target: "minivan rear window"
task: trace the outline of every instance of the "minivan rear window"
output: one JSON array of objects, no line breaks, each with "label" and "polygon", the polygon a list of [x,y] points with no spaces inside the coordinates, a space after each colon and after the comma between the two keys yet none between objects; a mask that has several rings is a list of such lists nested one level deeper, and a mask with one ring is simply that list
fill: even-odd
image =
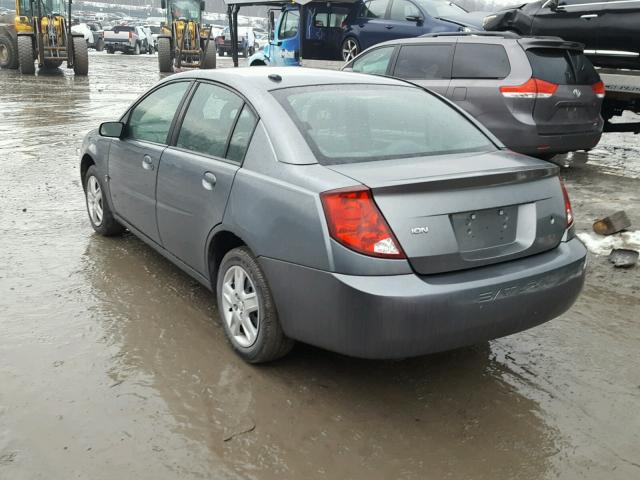
[{"label": "minivan rear window", "polygon": [[597,83],[600,79],[590,60],[581,52],[562,49],[553,49],[535,48],[527,50],[527,55],[533,71],[533,77],[556,84],[563,85],[591,85]]},{"label": "minivan rear window", "polygon": [[492,151],[497,148],[486,135],[462,114],[440,99],[421,89],[409,86],[377,85],[331,85],[281,89],[272,92],[290,116],[314,153],[320,164],[335,164],[364,162],[397,158],[415,157],[464,152]]}]

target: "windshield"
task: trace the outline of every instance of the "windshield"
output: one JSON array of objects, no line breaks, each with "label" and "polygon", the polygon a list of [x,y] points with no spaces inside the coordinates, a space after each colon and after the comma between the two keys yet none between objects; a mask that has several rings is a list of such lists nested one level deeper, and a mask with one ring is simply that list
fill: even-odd
[{"label": "windshield", "polygon": [[417,0],[417,3],[431,16],[439,18],[445,18],[453,16],[458,16],[462,14],[468,13],[465,9],[450,1],[444,0]]},{"label": "windshield", "polygon": [[282,89],[272,92],[290,116],[321,164],[353,163],[396,158],[417,157],[453,153],[496,150],[495,145],[472,123],[459,112],[440,99],[421,89],[407,86],[359,85],[332,85]]},{"label": "windshield", "polygon": [[200,2],[197,0],[177,0],[175,1],[170,1],[170,11],[172,18],[178,19],[193,20],[199,22],[201,13],[200,8]]}]

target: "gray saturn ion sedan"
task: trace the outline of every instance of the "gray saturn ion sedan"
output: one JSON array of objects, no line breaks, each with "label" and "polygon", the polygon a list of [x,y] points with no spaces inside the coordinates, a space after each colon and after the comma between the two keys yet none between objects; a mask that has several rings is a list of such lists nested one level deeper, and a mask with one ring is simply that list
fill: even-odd
[{"label": "gray saturn ion sedan", "polygon": [[250,68],[188,72],[168,77],[142,96],[117,122],[107,122],[86,136],[81,151],[81,173],[90,221],[99,235],[117,235],[128,229],[217,294],[218,312],[232,348],[248,362],[265,362],[284,355],[297,340],[353,356],[369,358],[408,357],[465,346],[521,331],[549,320],[565,312],[574,303],[584,282],[586,249],[574,235],[570,202],[554,165],[507,151],[490,132],[446,99],[400,80],[352,73],[307,69]]}]

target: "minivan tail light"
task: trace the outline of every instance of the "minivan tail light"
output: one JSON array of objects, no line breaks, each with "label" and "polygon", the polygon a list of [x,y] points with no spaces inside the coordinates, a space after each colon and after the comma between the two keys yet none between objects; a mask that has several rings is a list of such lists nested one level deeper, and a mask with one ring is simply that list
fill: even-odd
[{"label": "minivan tail light", "polygon": [[604,98],[605,96],[605,86],[604,82],[600,81],[592,85],[593,92],[595,93],[598,98]]},{"label": "minivan tail light", "polygon": [[370,256],[400,259],[406,258],[394,234],[374,201],[370,190],[365,187],[350,187],[342,189],[334,190],[321,193],[320,196],[331,237],[341,244],[357,252]]},{"label": "minivan tail light", "polygon": [[549,98],[554,95],[558,88],[557,84],[534,78],[530,78],[525,84],[514,86],[501,86],[500,90],[503,95],[508,98]]},{"label": "minivan tail light", "polygon": [[566,188],[562,179],[560,179],[560,182],[562,190],[564,202],[566,216],[567,222],[567,228],[571,227],[574,221],[574,217],[570,200]]}]

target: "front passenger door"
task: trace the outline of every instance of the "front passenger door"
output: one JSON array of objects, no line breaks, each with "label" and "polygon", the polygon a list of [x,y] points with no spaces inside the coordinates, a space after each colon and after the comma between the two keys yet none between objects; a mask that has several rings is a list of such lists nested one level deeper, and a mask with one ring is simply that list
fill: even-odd
[{"label": "front passenger door", "polygon": [[242,98],[232,91],[216,84],[200,83],[192,97],[174,141],[163,154],[157,181],[157,210],[158,226],[163,247],[186,264],[204,276],[208,276],[205,254],[206,242],[211,229],[222,221],[227,201],[236,172],[240,167],[258,119],[252,108]]},{"label": "front passenger door", "polygon": [[598,32],[600,25],[600,15],[602,11],[602,0],[560,0],[558,6],[555,11],[548,7],[540,8],[534,17],[532,25],[532,34],[544,36],[559,36],[566,40],[584,43],[587,50],[595,50],[599,47],[598,42]]},{"label": "front passenger door", "polygon": [[124,138],[112,140],[108,162],[109,188],[113,205],[117,214],[127,222],[153,241],[159,244],[159,238],[155,213],[156,191],[156,178],[161,156],[167,145],[167,138],[177,111],[190,84],[188,80],[163,85],[146,96],[128,113]]}]

